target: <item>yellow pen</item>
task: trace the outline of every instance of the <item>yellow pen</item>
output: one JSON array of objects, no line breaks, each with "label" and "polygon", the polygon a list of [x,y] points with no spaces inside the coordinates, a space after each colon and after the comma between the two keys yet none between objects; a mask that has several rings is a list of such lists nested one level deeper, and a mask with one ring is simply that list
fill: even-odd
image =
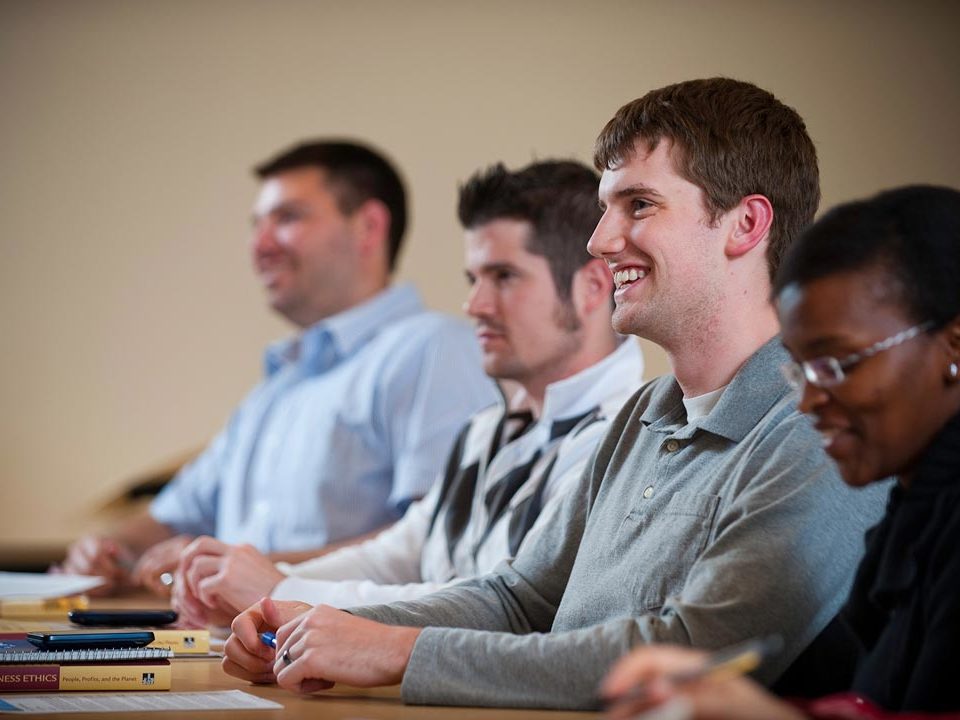
[{"label": "yellow pen", "polygon": [[[782,649],[782,640],[777,634],[769,637],[752,639],[717,651],[709,655],[700,667],[667,675],[664,680],[674,685],[681,685],[704,679],[717,680],[746,674],[759,667],[763,660],[778,654]],[[645,700],[649,691],[647,683],[639,683],[617,697],[609,699],[609,703],[616,703]]]}]

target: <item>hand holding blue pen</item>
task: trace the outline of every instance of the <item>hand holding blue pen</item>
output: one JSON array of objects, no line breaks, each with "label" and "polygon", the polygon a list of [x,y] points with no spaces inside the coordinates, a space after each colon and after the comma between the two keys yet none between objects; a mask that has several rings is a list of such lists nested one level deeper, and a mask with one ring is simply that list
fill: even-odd
[{"label": "hand holding blue pen", "polygon": [[[277,648],[276,637],[275,633],[271,632],[262,632],[259,636],[262,643],[275,649]],[[292,659],[288,651],[284,651],[281,656],[281,658],[286,666],[292,664]]]}]

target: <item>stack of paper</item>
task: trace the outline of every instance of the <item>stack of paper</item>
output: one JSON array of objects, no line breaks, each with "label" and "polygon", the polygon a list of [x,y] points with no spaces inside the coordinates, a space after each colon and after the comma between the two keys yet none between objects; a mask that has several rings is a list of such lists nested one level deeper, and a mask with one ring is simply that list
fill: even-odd
[{"label": "stack of paper", "polygon": [[85,609],[88,605],[87,597],[81,594],[104,583],[100,577],[78,575],[0,572],[0,617],[66,617],[68,611],[74,609]]}]

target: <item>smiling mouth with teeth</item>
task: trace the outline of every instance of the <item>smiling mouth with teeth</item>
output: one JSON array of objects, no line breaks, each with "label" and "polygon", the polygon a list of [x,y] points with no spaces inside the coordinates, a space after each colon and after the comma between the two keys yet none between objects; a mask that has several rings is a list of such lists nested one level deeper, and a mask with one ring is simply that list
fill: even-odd
[{"label": "smiling mouth with teeth", "polygon": [[647,271],[642,269],[630,268],[631,269],[617,271],[613,273],[613,277],[615,284],[618,289],[630,283],[647,276]]}]

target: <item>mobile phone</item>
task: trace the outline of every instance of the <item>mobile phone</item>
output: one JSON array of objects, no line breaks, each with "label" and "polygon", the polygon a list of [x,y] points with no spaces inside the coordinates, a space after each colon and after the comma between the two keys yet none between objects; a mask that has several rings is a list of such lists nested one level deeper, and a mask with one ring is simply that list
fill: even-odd
[{"label": "mobile phone", "polygon": [[136,627],[140,626],[157,627],[168,625],[177,620],[178,614],[172,610],[73,610],[68,613],[69,620],[76,624],[90,627],[94,626],[111,627]]},{"label": "mobile phone", "polygon": [[153,642],[155,637],[153,632],[145,631],[134,631],[132,632],[99,632],[87,633],[55,632],[51,633],[39,632],[32,632],[27,634],[27,640],[42,650],[110,649],[131,648],[143,647]]}]

